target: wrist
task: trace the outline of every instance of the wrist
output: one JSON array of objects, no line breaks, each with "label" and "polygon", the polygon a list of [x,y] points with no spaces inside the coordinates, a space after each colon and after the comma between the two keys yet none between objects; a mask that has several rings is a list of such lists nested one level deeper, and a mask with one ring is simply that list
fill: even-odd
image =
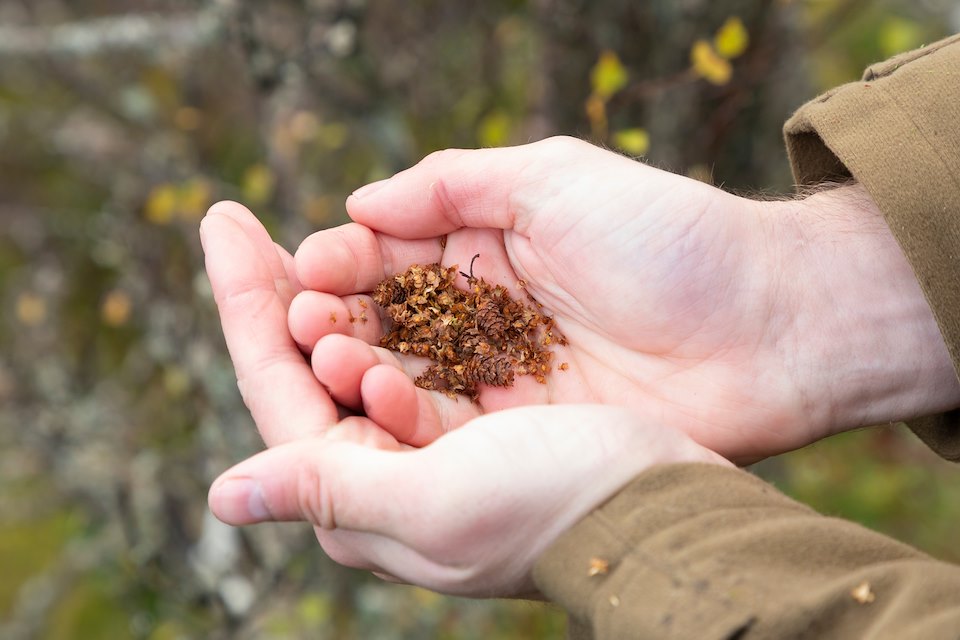
[{"label": "wrist", "polygon": [[942,412],[960,406],[960,385],[936,321],[911,267],[877,207],[861,185],[855,184],[820,192],[798,201],[772,204],[781,248],[781,295],[778,304],[786,308],[791,321],[787,339],[777,343],[785,362],[791,363],[797,387],[810,406],[810,414],[820,437],[862,426],[899,421]]}]

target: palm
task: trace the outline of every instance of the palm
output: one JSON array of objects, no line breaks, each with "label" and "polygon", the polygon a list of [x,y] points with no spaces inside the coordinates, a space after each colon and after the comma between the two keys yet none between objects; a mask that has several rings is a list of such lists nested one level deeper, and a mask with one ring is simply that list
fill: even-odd
[{"label": "palm", "polygon": [[[665,419],[721,453],[744,461],[797,446],[781,423],[797,413],[790,382],[780,364],[764,359],[766,343],[776,330],[770,294],[774,286],[761,271],[746,265],[765,264],[763,259],[743,259],[762,250],[762,224],[750,202],[693,181],[639,165],[590,147],[566,162],[554,156],[528,163],[511,177],[510,195],[464,206],[448,184],[436,199],[447,209],[423,221],[401,216],[391,224],[378,209],[367,217],[364,200],[350,208],[354,218],[387,232],[408,237],[406,241],[378,234],[377,242],[391,246],[393,272],[420,258],[465,266],[477,252],[476,275],[513,288],[519,279],[552,315],[570,343],[557,349],[555,362],[567,362],[568,369],[551,373],[543,386],[524,376],[512,388],[483,388],[477,405],[420,391],[414,419],[433,424],[423,431],[433,437],[479,414],[513,406],[559,402],[597,402],[657,410]],[[371,383],[364,395],[364,409],[378,420],[377,394],[402,380],[395,376],[381,384]],[[396,393],[383,391],[386,414],[398,406]],[[442,254],[435,239],[447,230],[451,225]],[[599,199],[595,184],[601,180],[611,187]],[[402,358],[399,364],[410,374],[418,365]],[[378,326],[361,337],[372,343],[379,334]],[[583,171],[592,162],[596,171]]]},{"label": "palm", "polygon": [[[668,174],[654,174],[667,194],[645,208],[626,201],[608,200],[603,208],[593,208],[572,189],[557,193],[554,202],[543,202],[541,211],[553,211],[551,216],[531,214],[532,225],[523,232],[504,231],[501,259],[488,267],[491,279],[507,284],[522,279],[531,293],[551,311],[570,344],[558,350],[557,360],[570,366],[549,376],[545,386],[526,380],[508,390],[488,389],[480,396],[480,408],[486,411],[512,406],[558,402],[596,402],[646,408],[655,405],[707,445],[733,455],[752,455],[737,449],[743,437],[724,428],[752,426],[760,432],[780,420],[776,407],[788,385],[768,363],[757,360],[772,321],[768,299],[750,298],[762,275],[747,270],[750,240],[758,236],[745,226],[756,221],[734,211],[743,201]],[[790,448],[793,443],[778,442],[775,433],[757,443],[762,448]],[[454,250],[444,252],[444,264],[463,263],[470,257]],[[468,236],[479,232],[466,229],[454,233]],[[635,193],[624,193],[623,200],[633,200]],[[448,247],[463,242],[450,237]],[[769,377],[758,381],[762,370]]]}]

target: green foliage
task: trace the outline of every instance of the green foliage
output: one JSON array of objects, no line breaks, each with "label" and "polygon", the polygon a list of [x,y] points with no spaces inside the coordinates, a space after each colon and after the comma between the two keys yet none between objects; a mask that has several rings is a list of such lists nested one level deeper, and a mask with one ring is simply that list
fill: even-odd
[{"label": "green foliage", "polygon": [[803,13],[809,24],[808,31],[819,46],[811,52],[812,72],[819,88],[824,89],[846,82],[857,80],[868,65],[949,35],[950,29],[947,16],[932,20],[917,3],[892,3],[870,2],[854,11],[846,0],[825,0],[827,1],[803,3]]},{"label": "green foliage", "polygon": [[615,131],[612,136],[612,140],[615,146],[621,150],[633,156],[642,156],[646,154],[650,145],[649,135],[645,129],[639,128],[632,128]]},{"label": "green foliage", "polygon": [[110,593],[99,580],[89,580],[75,585],[59,602],[51,613],[49,624],[42,635],[50,640],[71,640],[78,637],[91,638],[119,638],[130,637],[131,633],[128,617],[123,610],[116,607],[116,594]]},{"label": "green foliage", "polygon": [[590,81],[593,94],[602,100],[606,101],[627,85],[629,78],[629,73],[615,53],[611,51],[604,51],[591,71]]},{"label": "green foliage", "polygon": [[4,522],[0,527],[0,556],[3,566],[3,576],[0,582],[0,618],[8,615],[22,586],[32,577],[49,569],[62,552],[68,541],[78,533],[78,523],[75,515],[65,510],[38,518],[20,522]]},{"label": "green foliage", "polygon": [[477,139],[480,146],[487,147],[491,147],[504,146],[510,139],[511,121],[508,115],[502,111],[498,110],[489,114],[481,119],[478,125]]},{"label": "green foliage", "polygon": [[759,471],[773,480],[792,496],[826,514],[850,519],[914,545],[945,560],[960,561],[960,553],[951,539],[960,518],[960,468],[937,457],[903,427],[894,427],[880,427],[844,434],[762,464]]},{"label": "green foliage", "polygon": [[740,56],[745,52],[749,44],[749,35],[741,19],[735,16],[727,19],[717,32],[714,38],[713,45],[718,55],[729,60]]}]

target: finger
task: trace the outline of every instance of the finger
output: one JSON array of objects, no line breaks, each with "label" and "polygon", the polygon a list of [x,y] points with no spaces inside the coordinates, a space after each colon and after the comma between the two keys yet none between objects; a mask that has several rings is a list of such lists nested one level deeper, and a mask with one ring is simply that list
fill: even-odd
[{"label": "finger", "polygon": [[409,374],[394,366],[380,365],[369,370],[364,376],[361,383],[361,391],[364,413],[401,442],[414,447],[426,446],[444,434],[479,416],[482,408],[463,397],[449,397],[443,393],[417,388]]},{"label": "finger", "polygon": [[287,311],[275,287],[275,274],[251,238],[233,216],[210,213],[201,222],[201,239],[204,247],[207,271],[221,319],[225,340],[236,370],[239,388],[265,442],[270,446],[320,432],[337,420],[337,408],[317,382],[286,328]]},{"label": "finger", "polygon": [[417,500],[423,493],[423,478],[417,472],[416,460],[408,456],[363,448],[354,443],[324,437],[268,449],[230,470],[214,483],[209,496],[210,508],[217,517],[230,524],[239,525],[267,521],[305,520],[314,524],[317,538],[326,553],[335,561],[346,566],[380,573],[395,581],[407,580],[428,583],[437,571],[433,561],[408,546],[402,539],[425,524],[418,511]]},{"label": "finger", "polygon": [[388,451],[410,451],[414,449],[397,441],[394,437],[367,418],[362,416],[347,416],[323,434],[324,440],[329,443],[334,442],[343,442],[350,443],[373,449]]},{"label": "finger", "polygon": [[307,521],[322,529],[345,529],[389,535],[391,530],[404,527],[411,517],[411,495],[406,485],[414,469],[408,456],[416,454],[374,449],[348,441],[316,437],[267,449],[227,471],[212,485],[208,499],[210,508],[217,517],[228,524],[240,525],[266,521]]},{"label": "finger", "polygon": [[275,250],[281,261],[286,279],[289,284],[290,292],[290,297],[285,299],[287,305],[296,293],[300,292],[303,288],[296,273],[295,263],[292,255],[287,250],[277,243],[274,243]]},{"label": "finger", "polygon": [[362,409],[361,388],[361,381],[367,370],[380,364],[381,358],[374,349],[360,340],[339,334],[330,334],[320,339],[313,350],[311,361],[313,371],[318,380],[329,392],[335,402],[355,410]]},{"label": "finger", "polygon": [[383,332],[383,328],[378,308],[371,298],[365,295],[351,295],[342,298],[325,292],[307,290],[299,293],[291,302],[288,314],[287,325],[291,336],[299,343],[305,345],[313,345],[326,335],[339,334],[358,338],[369,344],[378,344]]},{"label": "finger", "polygon": [[296,251],[295,264],[299,280],[306,288],[341,295],[372,291],[379,282],[388,276],[403,271],[412,264],[427,264],[441,261],[442,247],[438,238],[410,241],[375,233],[370,229],[360,224],[348,224],[342,226],[317,232],[308,237]]},{"label": "finger", "polygon": [[[303,289],[296,274],[295,264],[292,255],[285,248],[274,242],[275,250],[280,258],[286,275],[286,279],[290,286],[287,290],[278,287],[278,294],[280,294],[282,300],[288,308],[295,295]],[[309,353],[309,349],[306,344],[298,342],[298,346],[301,352],[305,354]]]},{"label": "finger", "polygon": [[276,289],[284,303],[288,303],[299,289],[298,278],[291,278],[284,262],[284,255],[289,256],[288,252],[275,243],[259,220],[246,207],[239,203],[231,201],[220,201],[210,207],[209,212],[228,216],[240,225],[273,275]]},{"label": "finger", "polygon": [[564,162],[600,152],[595,146],[569,138],[552,138],[531,145],[477,150],[448,149],[429,155],[416,165],[369,189],[360,189],[346,200],[347,211],[353,220],[377,230],[402,238],[424,238],[442,235],[463,227],[513,229],[524,233],[532,206],[554,194],[546,186],[553,173],[562,168]]},{"label": "finger", "polygon": [[360,388],[364,411],[368,417],[394,436],[400,441],[415,446],[424,446],[444,433],[437,420],[418,422],[420,398],[412,380],[402,371],[390,365],[378,365],[369,369],[365,372],[361,381]]},{"label": "finger", "polygon": [[313,349],[312,366],[317,379],[327,390],[336,403],[360,411],[399,441],[417,447],[425,446],[447,431],[479,415],[479,409],[471,403],[449,398],[443,395],[417,388],[412,380],[428,365],[426,359],[411,357],[399,357],[384,349],[372,347],[357,339],[337,334],[331,334],[321,339]]}]

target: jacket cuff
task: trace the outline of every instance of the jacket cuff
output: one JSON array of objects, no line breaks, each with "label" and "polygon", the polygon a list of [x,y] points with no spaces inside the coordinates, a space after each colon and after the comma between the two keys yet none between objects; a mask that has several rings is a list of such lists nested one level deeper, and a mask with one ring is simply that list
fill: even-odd
[{"label": "jacket cuff", "polygon": [[[762,484],[764,494],[769,487],[741,471],[715,465],[697,463],[657,466],[644,472],[618,494],[565,533],[539,558],[533,573],[535,583],[543,594],[569,611],[573,624],[593,629],[596,637],[608,638],[626,637],[729,638],[750,627],[754,617],[748,603],[740,600],[733,586],[714,579],[717,567],[689,566],[681,560],[684,545],[694,540],[678,538],[672,544],[676,554],[650,552],[660,546],[655,536],[702,511],[704,504],[716,505],[732,498],[742,508],[742,493],[731,487],[731,481]],[[695,502],[677,501],[678,493],[699,496]],[[723,563],[721,558],[706,564]]]},{"label": "jacket cuff", "polygon": [[738,638],[955,638],[960,624],[960,567],[936,561],[914,549],[855,524],[822,516],[780,493],[748,472],[708,463],[653,466],[555,541],[538,560],[532,577],[542,593],[570,611],[574,630],[588,630],[596,640],[631,637],[727,639]]},{"label": "jacket cuff", "polygon": [[[956,277],[960,260],[960,157],[956,152],[960,143],[960,34],[869,68],[862,81],[839,87],[804,105],[785,125],[784,132],[795,179],[801,187],[853,177],[865,187],[878,206],[912,266],[938,324],[956,370],[960,373],[960,278]],[[941,456],[960,461],[960,412],[955,411],[914,422],[908,426]]]}]

